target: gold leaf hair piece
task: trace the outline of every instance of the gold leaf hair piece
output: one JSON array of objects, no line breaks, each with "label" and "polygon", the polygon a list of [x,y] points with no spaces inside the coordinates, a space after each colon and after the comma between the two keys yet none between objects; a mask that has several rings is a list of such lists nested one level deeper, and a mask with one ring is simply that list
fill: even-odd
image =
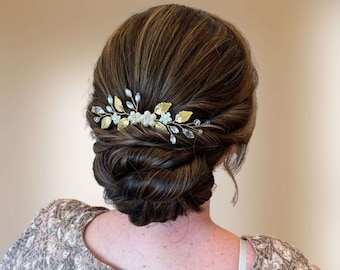
[{"label": "gold leaf hair piece", "polygon": [[166,132],[171,135],[169,139],[172,144],[176,144],[177,140],[175,135],[182,133],[188,138],[193,139],[195,136],[194,132],[201,134],[203,132],[201,127],[211,124],[207,121],[202,124],[200,120],[196,118],[193,122],[188,122],[194,112],[183,110],[177,113],[174,118],[169,111],[173,103],[169,102],[161,102],[157,104],[152,112],[147,110],[141,113],[137,110],[142,96],[137,92],[135,96],[133,96],[132,91],[126,88],[125,91],[126,96],[131,99],[125,103],[129,111],[128,113],[123,104],[121,99],[116,96],[112,97],[110,94],[107,99],[108,103],[105,110],[99,106],[93,106],[91,111],[94,115],[94,121],[100,125],[102,129],[108,129],[112,124],[117,126],[117,130],[120,131],[126,128],[130,125],[134,125],[141,124],[146,127],[153,127],[161,131]]}]

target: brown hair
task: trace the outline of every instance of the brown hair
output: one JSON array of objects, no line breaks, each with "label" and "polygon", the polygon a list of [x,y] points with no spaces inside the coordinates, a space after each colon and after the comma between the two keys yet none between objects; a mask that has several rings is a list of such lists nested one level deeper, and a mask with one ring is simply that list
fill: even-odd
[{"label": "brown hair", "polygon": [[[237,200],[237,187],[233,174],[242,163],[255,123],[255,103],[254,90],[257,85],[257,76],[246,41],[235,27],[226,21],[202,11],[178,5],[165,5],[152,8],[131,17],[112,34],[105,46],[95,68],[93,84],[94,90],[91,101],[88,106],[87,117],[96,139],[94,150],[96,155],[93,167],[96,180],[105,190],[105,198],[112,203],[120,211],[128,215],[132,223],[142,226],[152,222],[163,222],[176,219],[178,215],[184,215],[191,211],[199,212],[203,203],[210,199],[214,182],[212,171],[231,145],[235,144],[239,147],[236,155],[228,157],[224,164],[235,183]],[[193,111],[194,118],[212,122],[208,127],[204,127],[202,134],[195,133],[195,139],[190,139],[178,133],[176,145],[169,143],[169,134],[153,128],[140,125],[131,125],[119,132],[114,124],[108,129],[101,129],[100,125],[93,121],[94,115],[91,111],[92,106],[106,107],[108,95],[117,96],[124,102],[126,101],[125,88],[141,93],[142,100],[139,105],[139,111],[151,110],[160,102],[173,102],[170,111],[173,116],[181,110]]]}]

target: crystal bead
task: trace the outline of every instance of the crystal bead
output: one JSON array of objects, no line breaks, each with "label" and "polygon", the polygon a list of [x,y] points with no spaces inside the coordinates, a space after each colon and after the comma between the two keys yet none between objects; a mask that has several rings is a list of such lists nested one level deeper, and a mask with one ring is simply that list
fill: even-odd
[{"label": "crystal bead", "polygon": [[170,141],[172,144],[176,144],[176,138],[172,133],[170,136]]},{"label": "crystal bead", "polygon": [[195,119],[193,122],[195,126],[197,126],[201,125],[201,121],[199,119]]},{"label": "crystal bead", "polygon": [[138,104],[140,102],[141,98],[141,96],[139,92],[137,92],[135,96],[135,100]]},{"label": "crystal bead", "polygon": [[183,133],[187,138],[192,139],[194,138],[194,134],[191,130],[185,129],[183,129]]},{"label": "crystal bead", "polygon": [[106,106],[106,109],[107,111],[112,113],[113,111],[112,107],[110,106]]},{"label": "crystal bead", "polygon": [[99,114],[104,114],[105,113],[103,109],[99,106],[93,106],[91,111],[94,113]]},{"label": "crystal bead", "polygon": [[179,132],[179,131],[178,127],[174,126],[169,126],[171,131],[172,132],[176,134],[180,133]]},{"label": "crystal bead", "polygon": [[111,105],[113,105],[113,98],[110,94],[108,97],[108,103]]},{"label": "crystal bead", "polygon": [[132,95],[132,91],[130,89],[126,88],[125,90],[126,96],[130,97],[131,99]]},{"label": "crystal bead", "polygon": [[132,102],[128,101],[126,101],[126,104],[129,109],[134,109],[134,106]]}]

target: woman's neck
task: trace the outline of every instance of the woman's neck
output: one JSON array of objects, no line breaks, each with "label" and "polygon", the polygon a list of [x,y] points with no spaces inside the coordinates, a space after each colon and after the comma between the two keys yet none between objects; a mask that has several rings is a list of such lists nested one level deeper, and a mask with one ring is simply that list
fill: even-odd
[{"label": "woman's neck", "polygon": [[202,234],[204,229],[206,230],[214,226],[216,226],[211,219],[210,214],[210,205],[207,201],[202,207],[201,213],[191,212],[186,215],[180,216],[174,221],[170,221],[163,223],[152,223],[148,225],[141,227],[136,227],[137,231],[141,230],[144,231],[144,230],[154,236],[159,233],[163,235],[167,235],[171,237],[171,239],[176,239],[179,241],[182,239],[189,237],[190,238],[197,233]]},{"label": "woman's neck", "polygon": [[[209,210],[209,201],[203,205],[201,213],[189,213],[188,215],[179,217],[174,221],[170,221],[163,223],[152,223],[145,226],[135,226],[129,220],[127,215],[114,210],[100,215],[91,222],[85,231],[84,238],[86,244],[89,249],[97,258],[106,263],[113,266],[115,265],[124,268],[136,269],[138,265],[142,265],[152,262],[154,266],[161,265],[173,265],[175,269],[179,269],[174,266],[193,264],[193,266],[185,269],[199,269],[192,263],[199,263],[195,261],[188,261],[188,257],[199,256],[203,260],[206,255],[206,263],[217,260],[234,260],[238,255],[239,238],[235,235],[225,230],[218,226],[211,220]],[[133,261],[126,261],[127,256],[133,258]],[[220,254],[221,258],[215,258],[216,254]],[[152,267],[148,269],[159,269],[159,267]],[[230,265],[229,261],[224,263]]]}]

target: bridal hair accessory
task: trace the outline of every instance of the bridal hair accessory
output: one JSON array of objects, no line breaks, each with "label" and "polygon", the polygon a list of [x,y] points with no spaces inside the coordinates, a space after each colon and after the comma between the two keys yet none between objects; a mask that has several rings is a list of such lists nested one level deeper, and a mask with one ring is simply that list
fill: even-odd
[{"label": "bridal hair accessory", "polygon": [[172,105],[172,102],[161,102],[156,105],[153,112],[147,110],[141,114],[138,110],[138,106],[142,97],[138,91],[134,97],[130,89],[125,89],[126,96],[130,98],[131,101],[126,101],[126,106],[130,109],[130,113],[126,111],[121,100],[116,96],[108,95],[108,101],[109,105],[106,106],[106,112],[101,106],[93,106],[91,112],[95,114],[94,122],[100,123],[101,129],[108,129],[112,123],[117,126],[117,130],[120,131],[131,125],[141,124],[146,127],[153,127],[170,134],[170,142],[175,145],[177,140],[175,134],[183,134],[188,138],[192,139],[195,137],[194,132],[201,134],[203,133],[201,128],[205,125],[210,125],[209,120],[202,124],[200,120],[196,118],[193,122],[188,122],[194,112],[183,110],[177,113],[174,118],[172,116],[169,110]]}]

